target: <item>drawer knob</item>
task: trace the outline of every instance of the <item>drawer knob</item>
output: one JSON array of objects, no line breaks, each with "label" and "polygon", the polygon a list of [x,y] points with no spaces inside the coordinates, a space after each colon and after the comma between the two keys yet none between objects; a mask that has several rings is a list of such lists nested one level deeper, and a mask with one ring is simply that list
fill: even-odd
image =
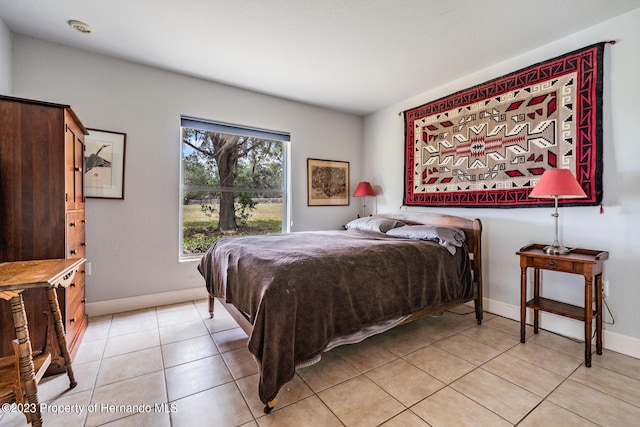
[{"label": "drawer knob", "polygon": [[76,251],[77,250],[74,249],[70,250],[70,254],[73,255],[77,254],[76,253]]},{"label": "drawer knob", "polygon": [[70,222],[69,225],[71,227],[75,227],[76,225],[76,223],[74,222]]},{"label": "drawer knob", "polygon": [[548,261],[548,265],[551,266],[555,266],[556,264],[556,262],[551,260],[552,261]]},{"label": "drawer knob", "polygon": [[72,318],[68,321],[71,323],[75,323],[76,320],[75,317]]},{"label": "drawer knob", "polygon": [[71,282],[69,286],[72,288],[75,288],[76,285],[75,282],[72,282],[72,284]]},{"label": "drawer knob", "polygon": [[87,243],[86,242],[82,242],[81,245],[81,246],[86,247],[87,247]]},{"label": "drawer knob", "polygon": [[79,166],[75,166],[74,169],[74,171],[79,172],[81,170]]}]

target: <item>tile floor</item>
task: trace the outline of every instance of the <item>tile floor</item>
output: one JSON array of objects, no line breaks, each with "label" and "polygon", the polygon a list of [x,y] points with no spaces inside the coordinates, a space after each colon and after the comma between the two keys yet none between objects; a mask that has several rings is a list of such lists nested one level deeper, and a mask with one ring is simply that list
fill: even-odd
[{"label": "tile floor", "polygon": [[[208,317],[206,300],[92,318],[73,365],[79,386],[69,391],[66,375],[44,379],[39,388],[40,401],[45,403],[44,426],[376,426],[546,426],[637,425],[640,419],[640,360],[606,350],[602,356],[594,355],[592,368],[583,367],[583,344],[543,331],[535,336],[529,329],[527,344],[519,343],[519,323],[486,313],[483,325],[477,325],[473,314],[464,308],[405,325],[355,345],[338,348],[324,355],[321,363],[299,370],[293,381],[285,385],[279,395],[279,404],[271,414],[265,415],[257,396],[257,368],[246,347],[246,336],[220,305],[213,320]],[[19,413],[0,414],[0,426],[26,425],[24,417]]]}]

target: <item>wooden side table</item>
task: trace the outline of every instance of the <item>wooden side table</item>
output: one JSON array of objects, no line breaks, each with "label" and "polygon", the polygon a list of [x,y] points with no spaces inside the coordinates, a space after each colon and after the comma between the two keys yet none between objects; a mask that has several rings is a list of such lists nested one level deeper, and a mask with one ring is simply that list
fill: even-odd
[{"label": "wooden side table", "polygon": [[55,354],[61,353],[64,359],[71,388],[75,387],[76,383],[66,342],[59,305],[55,288],[59,286],[65,287],[71,284],[76,273],[85,260],[81,259],[59,259],[28,261],[8,262],[0,264],[0,298],[10,301],[17,340],[13,342],[18,357],[2,358],[11,360],[0,360],[0,404],[9,403],[17,403],[32,426],[42,426],[42,419],[37,392],[37,384],[52,359],[49,351],[37,355],[35,365],[30,339],[22,292],[27,289],[36,288],[46,289],[58,343],[60,349],[48,349]]},{"label": "wooden side table", "polygon": [[[566,255],[557,255],[547,254],[543,249],[545,245],[533,244],[521,248],[516,254],[520,256],[521,278],[521,342],[525,343],[526,307],[533,308],[534,312],[534,334],[539,332],[539,311],[544,311],[582,321],[585,325],[585,366],[591,367],[591,348],[592,326],[594,316],[596,321],[596,354],[602,354],[602,277],[604,261],[609,257],[608,252],[604,251],[576,248]],[[584,295],[584,307],[577,306],[545,298],[540,296],[540,270],[548,270],[583,275],[585,280]],[[534,281],[533,298],[526,302],[527,288],[527,271],[529,267],[534,268]],[[595,280],[595,311],[593,307],[594,290],[593,286]]]}]

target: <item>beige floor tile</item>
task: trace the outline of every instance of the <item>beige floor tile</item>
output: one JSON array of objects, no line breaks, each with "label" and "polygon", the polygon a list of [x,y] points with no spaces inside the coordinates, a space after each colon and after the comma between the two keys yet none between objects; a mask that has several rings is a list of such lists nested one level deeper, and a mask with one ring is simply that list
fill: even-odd
[{"label": "beige floor tile", "polygon": [[170,414],[173,427],[209,426],[214,425],[222,427],[229,426],[237,426],[252,421],[253,417],[235,383],[231,382],[185,397],[174,402],[176,406],[176,411]]},{"label": "beige floor tile", "polygon": [[473,371],[451,384],[452,388],[514,424],[526,416],[542,399],[542,398],[481,368]]},{"label": "beige floor tile", "polygon": [[233,379],[220,355],[214,356],[190,362],[167,369],[165,371],[169,400],[173,401],[198,392],[226,383],[233,381]]},{"label": "beige floor tile", "polygon": [[600,391],[633,405],[640,407],[640,380],[628,377],[599,366],[593,366],[589,368],[582,366],[572,374],[569,378],[584,385]]},{"label": "beige floor tile", "polygon": [[[534,334],[527,338],[527,342],[535,343],[535,344],[550,348],[569,355],[576,358],[581,359],[584,357],[585,347],[584,342],[579,342],[576,340],[566,337],[544,330],[540,330],[538,334]],[[595,356],[595,344],[594,342],[593,352]]]},{"label": "beige floor tile", "polygon": [[299,427],[303,426],[308,427],[340,427],[344,425],[339,420],[316,395],[307,398],[257,419],[259,427]]},{"label": "beige floor tile", "polygon": [[132,333],[108,337],[103,356],[105,358],[111,357],[123,354],[158,346],[160,345],[160,341],[157,329],[152,329]]},{"label": "beige floor tile", "polygon": [[399,330],[390,330],[378,338],[380,345],[392,353],[397,356],[404,356],[428,346],[437,340],[436,337],[423,333],[419,330],[414,329],[410,329],[411,324],[397,328]]},{"label": "beige floor tile", "polygon": [[398,357],[378,344],[374,337],[356,344],[346,345],[331,350],[336,353],[352,365],[360,372],[365,372],[385,364],[397,358]]},{"label": "beige floor tile", "polygon": [[140,413],[128,416],[103,425],[100,427],[171,427],[170,416],[170,411],[159,412],[155,411]]},{"label": "beige floor tile", "polygon": [[87,407],[88,409],[93,390],[86,390],[79,393],[70,395],[66,395],[52,401],[46,403],[46,405],[41,405],[43,417],[43,425],[47,427],[57,427],[55,426],[65,427],[75,425],[82,425],[85,421],[88,414]]},{"label": "beige floor tile", "polygon": [[129,353],[109,358],[103,359],[98,374],[96,382],[96,388],[119,381],[156,371],[161,371],[163,367],[162,357],[160,347],[155,347],[147,349]]},{"label": "beige floor tile", "polygon": [[43,378],[38,385],[38,395],[40,402],[48,402],[66,396],[88,390],[92,390],[94,388],[100,364],[100,361],[95,361],[82,364],[72,364],[74,374],[77,384],[74,388],[69,388],[69,376],[65,373]]},{"label": "beige floor tile", "polygon": [[484,364],[482,368],[539,396],[545,397],[555,389],[565,378],[565,377],[539,367],[526,361],[507,354],[502,354],[497,357]]},{"label": "beige floor tile", "polygon": [[200,300],[193,301],[193,304],[200,314],[203,319],[208,318],[209,318],[208,302],[208,298],[204,298]]},{"label": "beige floor tile", "polygon": [[156,317],[156,308],[146,308],[142,309],[128,311],[112,314],[112,321],[130,321],[133,323],[138,321],[144,318],[152,318]]},{"label": "beige floor tile", "polygon": [[500,351],[506,351],[519,343],[519,338],[505,333],[497,329],[492,328],[485,325],[481,324],[462,331],[461,334],[467,337],[499,350]]},{"label": "beige floor tile", "polygon": [[356,369],[336,353],[328,352],[322,355],[321,361],[311,366],[297,370],[300,376],[316,393],[323,390],[354,377],[360,374]]},{"label": "beige floor tile", "polygon": [[[97,409],[90,413],[86,408],[86,423],[76,415],[45,413],[45,425],[85,426],[161,426],[206,425],[251,427],[281,425],[309,426],[320,425],[383,425],[387,427],[484,426],[520,425],[524,427],[555,425],[630,425],[640,418],[640,360],[607,350],[600,356],[593,354],[593,368],[584,368],[582,343],[542,330],[535,336],[527,325],[527,344],[519,344],[520,322],[486,313],[483,323],[477,326],[472,307],[448,311],[399,327],[360,343],[324,353],[321,362],[300,370],[278,393],[278,403],[269,416],[263,413],[264,404],[259,400],[257,367],[247,348],[247,337],[220,303],[216,301],[216,316],[209,320],[207,299],[92,318],[73,364],[78,386],[69,390],[66,374],[43,379],[39,386],[40,402],[75,404]],[[0,426],[26,426],[23,414],[0,413]],[[142,413],[137,413],[141,404],[153,405]],[[118,412],[108,405],[120,405]]]},{"label": "beige floor tile", "polygon": [[[313,395],[313,392],[299,376],[295,375],[293,379],[282,387],[278,393],[278,401],[273,411],[276,412],[294,403]],[[238,386],[244,397],[252,413],[256,418],[264,415],[264,410],[265,404],[260,401],[258,394],[258,387],[259,375],[255,374],[236,381]]]},{"label": "beige floor tile", "polygon": [[627,376],[640,380],[640,359],[636,358],[612,351],[604,349],[602,355],[593,355],[592,360],[592,365],[600,366]]},{"label": "beige floor tile", "polygon": [[618,426],[626,426],[637,425],[638,420],[640,420],[640,408],[621,401],[611,396],[579,383],[571,380],[567,380],[562,384],[549,396],[548,401],[556,404],[599,425]]},{"label": "beige floor tile", "polygon": [[181,305],[170,308],[158,309],[157,314],[158,326],[161,328],[181,323],[201,321],[200,314],[193,304],[189,304],[187,305]]},{"label": "beige floor tile", "polygon": [[240,348],[247,347],[248,338],[245,332],[240,328],[238,327],[233,329],[218,332],[211,334],[220,352],[224,352],[234,350]]},{"label": "beige floor tile", "polygon": [[527,361],[533,364],[561,375],[568,376],[583,363],[583,359],[573,357],[561,352],[529,342],[525,343],[521,343],[506,352],[511,355]]},{"label": "beige floor tile", "polygon": [[234,379],[239,379],[258,373],[258,364],[247,348],[240,348],[235,350],[229,351],[221,354],[226,364]]},{"label": "beige floor tile", "polygon": [[452,354],[434,345],[422,349],[403,357],[403,359],[441,381],[445,384],[449,384],[462,376],[475,369],[475,365]]},{"label": "beige floor tile", "polygon": [[361,375],[322,392],[317,395],[346,426],[369,426],[378,425],[390,419],[405,409],[403,405],[366,377]]},{"label": "beige floor tile", "polygon": [[543,401],[540,405],[533,410],[523,421],[518,424],[519,427],[542,427],[551,426],[574,427],[596,427],[597,425],[567,410],[547,401]]},{"label": "beige floor tile", "polygon": [[162,344],[166,344],[180,341],[209,334],[209,332],[202,320],[196,320],[198,321],[183,322],[159,328],[160,340]]},{"label": "beige floor tile", "polygon": [[220,308],[220,310],[216,312],[213,318],[207,318],[203,319],[203,323],[210,333],[214,333],[231,329],[239,327],[236,322],[224,309]]},{"label": "beige floor tile", "polygon": [[460,334],[455,335],[435,343],[434,345],[476,365],[480,365],[500,354],[500,351],[494,348],[479,342]]},{"label": "beige floor tile", "polygon": [[[57,427],[80,426],[84,425],[91,396],[92,390],[87,390],[71,395],[65,396],[53,401],[45,403],[41,401],[40,407],[42,418],[42,425],[46,427]],[[20,412],[15,411],[6,414],[0,420],[1,427],[22,427],[29,426],[26,421],[26,417]]]},{"label": "beige floor tile", "polygon": [[476,427],[480,426],[495,427],[505,427],[513,425],[496,414],[460,393],[448,387],[446,387],[410,408],[415,413],[433,427],[447,427],[451,426],[462,427]]},{"label": "beige floor tile", "polygon": [[414,404],[437,391],[445,386],[445,384],[402,359],[397,360],[382,366],[366,373],[365,375],[392,396],[403,404],[408,407]]},{"label": "beige floor tile", "polygon": [[90,404],[95,406],[95,410],[87,415],[86,426],[90,427],[97,426],[132,415],[139,412],[140,405],[149,405],[153,406],[167,402],[164,372],[158,371],[114,383],[95,389]]},{"label": "beige floor tile", "polygon": [[111,323],[109,333],[109,337],[128,334],[148,330],[158,330],[158,321],[155,312],[149,312],[142,315],[134,316],[130,318],[123,317],[116,319],[114,314],[114,319]]},{"label": "beige floor tile", "polygon": [[[483,323],[483,325],[487,326],[518,338],[520,338],[520,324],[519,320],[517,321],[505,318],[506,317],[497,316]],[[528,337],[533,334],[533,327],[528,325],[526,327],[526,336]]]},{"label": "beige floor tile", "polygon": [[427,423],[410,410],[405,410],[405,411],[394,417],[381,425],[381,427],[430,427]]},{"label": "beige floor tile", "polygon": [[219,352],[211,336],[207,335],[197,337],[167,344],[161,345],[162,354],[165,368],[171,367],[196,360],[212,356],[218,354]]},{"label": "beige floor tile", "polygon": [[112,319],[112,315],[105,315],[101,316],[90,317],[88,320],[88,324],[87,328],[83,337],[83,342],[90,341],[106,339],[108,335],[111,324]]},{"label": "beige floor tile", "polygon": [[93,361],[98,361],[102,358],[107,339],[98,340],[88,341],[83,340],[80,345],[73,361],[74,364],[78,364],[85,363]]}]

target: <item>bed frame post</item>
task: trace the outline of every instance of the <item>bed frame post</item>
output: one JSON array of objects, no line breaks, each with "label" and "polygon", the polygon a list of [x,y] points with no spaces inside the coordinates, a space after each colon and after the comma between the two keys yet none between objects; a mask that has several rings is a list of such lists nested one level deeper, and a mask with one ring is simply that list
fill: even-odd
[{"label": "bed frame post", "polygon": [[482,230],[482,225],[480,219],[473,219],[473,230],[474,240],[472,249],[474,254],[473,265],[475,287],[476,285],[474,304],[477,323],[481,325],[483,318],[483,292],[482,269],[482,263],[481,248],[482,242],[481,238]]}]

